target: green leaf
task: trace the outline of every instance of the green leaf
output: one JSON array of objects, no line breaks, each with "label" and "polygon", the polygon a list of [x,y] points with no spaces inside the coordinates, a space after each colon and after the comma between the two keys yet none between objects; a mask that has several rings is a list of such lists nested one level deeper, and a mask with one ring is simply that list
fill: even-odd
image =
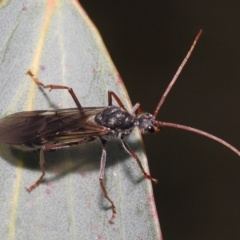
[{"label": "green leaf", "polygon": [[[5,144],[0,144],[0,195],[1,203],[0,212],[1,218],[0,239],[7,239],[144,239],[161,239],[160,229],[153,196],[151,182],[143,178],[141,171],[135,161],[123,149],[118,139],[107,144],[107,163],[105,175],[105,185],[109,195],[116,205],[117,213],[114,225],[108,222],[112,214],[109,203],[103,196],[99,183],[99,172],[101,152],[101,146],[100,141],[96,141],[78,146],[45,153],[46,167],[45,181],[30,194],[24,189],[36,181],[41,174],[39,167],[39,154],[35,152],[24,152]],[[53,84],[64,85],[72,87],[83,106],[107,106],[107,91],[112,90],[119,96],[127,109],[131,109],[131,104],[122,81],[113,64],[103,44],[99,34],[78,2],[73,0],[26,1],[20,0],[1,1],[0,8],[0,68],[1,76],[0,87],[1,95],[0,112],[2,117],[15,112],[30,110],[38,110],[76,107],[67,90],[54,90],[50,92],[40,89],[25,73],[30,69],[45,84]],[[146,171],[149,171],[140,135],[136,129],[127,141],[140,158]]]}]

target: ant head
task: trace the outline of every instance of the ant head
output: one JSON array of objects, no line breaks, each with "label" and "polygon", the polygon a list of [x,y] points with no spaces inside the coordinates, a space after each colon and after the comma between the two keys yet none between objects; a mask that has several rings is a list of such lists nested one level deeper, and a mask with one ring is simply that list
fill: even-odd
[{"label": "ant head", "polygon": [[161,127],[158,121],[155,120],[155,116],[154,116],[150,113],[144,112],[146,113],[141,113],[141,114],[137,116],[137,118],[135,122],[135,124],[140,130],[142,134],[151,133],[157,132],[161,130]]}]

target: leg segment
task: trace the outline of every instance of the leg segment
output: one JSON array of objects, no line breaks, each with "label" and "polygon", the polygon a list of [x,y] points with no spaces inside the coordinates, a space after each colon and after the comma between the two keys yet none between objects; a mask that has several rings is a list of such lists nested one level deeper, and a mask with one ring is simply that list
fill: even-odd
[{"label": "leg segment", "polygon": [[120,107],[127,111],[122,102],[116,94],[112,91],[108,91],[108,106],[112,106],[112,98],[116,98],[115,99]]},{"label": "leg segment", "polygon": [[104,180],[104,174],[106,159],[106,140],[101,139],[102,143],[102,152],[100,168],[100,174],[99,178],[100,184],[104,197],[110,202],[112,210],[112,215],[109,221],[110,223],[114,223],[114,221],[113,221],[116,216],[116,208],[113,202],[109,197],[103,182]]},{"label": "leg segment", "polygon": [[77,143],[65,144],[67,143],[59,144],[55,144],[43,146],[40,150],[40,159],[39,163],[42,174],[38,180],[33,184],[29,187],[25,189],[30,193],[33,190],[40,184],[43,179],[43,178],[45,175],[45,170],[44,165],[45,161],[44,156],[44,151],[49,150],[54,150],[62,148],[67,146],[80,144],[83,142],[75,142]]},{"label": "leg segment", "polygon": [[34,184],[27,188],[26,189],[29,193],[38,186],[41,182],[45,174],[45,170],[44,165],[45,161],[44,159],[44,155],[43,150],[44,152],[44,148],[43,146],[40,150],[40,159],[39,163],[41,171],[42,171],[42,175],[40,177]]},{"label": "leg segment", "polygon": [[143,167],[138,157],[130,148],[125,141],[124,138],[121,138],[121,141],[124,148],[137,162],[140,168],[144,175],[144,177],[149,179],[156,183],[158,183],[158,180],[153,178],[148,174],[147,174],[143,168]]},{"label": "leg segment", "polygon": [[45,85],[41,82],[39,80],[36,76],[34,76],[32,72],[29,69],[27,73],[33,80],[34,80],[37,85],[42,87],[45,88],[50,88],[50,92],[53,89],[67,89],[71,95],[75,103],[79,109],[80,110],[82,111],[83,109],[81,105],[72,88],[66,87],[68,86],[54,85]]},{"label": "leg segment", "polygon": [[140,104],[138,103],[136,103],[129,112],[129,113],[133,115],[134,113],[135,115],[135,111],[138,110],[138,115],[142,113],[143,112]]},{"label": "leg segment", "polygon": [[[116,98],[115,99],[120,107],[127,111],[122,102],[116,94],[112,91],[108,91],[108,106],[112,106],[112,98]],[[142,109],[141,105],[138,102],[137,105],[136,103],[130,111],[131,114],[134,114],[136,110],[138,110],[138,114],[141,114],[143,112]]]}]

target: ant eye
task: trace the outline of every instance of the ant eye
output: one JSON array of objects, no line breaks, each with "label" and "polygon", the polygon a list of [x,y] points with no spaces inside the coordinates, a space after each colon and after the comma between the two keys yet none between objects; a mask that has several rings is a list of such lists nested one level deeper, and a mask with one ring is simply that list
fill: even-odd
[{"label": "ant eye", "polygon": [[148,132],[152,132],[151,133],[155,132],[155,128],[152,126],[148,126]]}]

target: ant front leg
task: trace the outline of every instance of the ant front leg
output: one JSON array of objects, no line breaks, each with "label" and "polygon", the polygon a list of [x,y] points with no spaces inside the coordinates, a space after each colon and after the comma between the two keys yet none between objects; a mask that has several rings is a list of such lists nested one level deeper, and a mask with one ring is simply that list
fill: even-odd
[{"label": "ant front leg", "polygon": [[75,103],[81,112],[82,110],[83,112],[83,107],[81,105],[72,88],[66,86],[56,85],[45,85],[41,82],[39,80],[31,71],[32,70],[28,70],[27,74],[34,80],[37,85],[42,87],[45,88],[50,88],[49,92],[50,91],[53,89],[67,89],[72,97]]},{"label": "ant front leg", "polygon": [[137,161],[137,163],[139,166],[141,170],[144,175],[144,177],[151,180],[156,183],[158,183],[158,180],[153,178],[148,174],[145,171],[141,163],[141,162],[138,157],[134,152],[132,149],[131,151],[131,149],[125,141],[123,136],[122,138],[121,136],[121,141],[124,148],[129,154],[130,155]]},{"label": "ant front leg", "polygon": [[138,115],[142,114],[143,112],[141,105],[138,103],[136,103],[132,108],[129,113],[133,115],[133,113],[134,115],[137,109],[138,111]]}]

